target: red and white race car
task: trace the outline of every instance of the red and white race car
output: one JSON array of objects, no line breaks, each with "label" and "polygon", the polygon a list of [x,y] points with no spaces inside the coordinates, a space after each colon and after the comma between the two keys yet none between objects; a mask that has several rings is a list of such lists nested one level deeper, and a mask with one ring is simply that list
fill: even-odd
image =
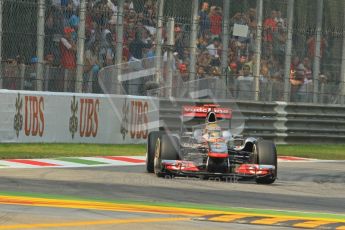
[{"label": "red and white race car", "polygon": [[221,108],[219,105],[208,104],[197,106],[182,106],[181,129],[179,133],[169,133],[165,131],[154,131],[149,133],[147,146],[146,167],[148,172],[153,173],[160,177],[169,176],[189,176],[205,178],[215,177],[228,178],[253,178],[257,183],[264,184],[271,184],[276,180],[277,174],[277,156],[275,144],[270,141],[251,137],[245,138],[233,136],[230,131],[231,126],[232,110],[228,108]]}]

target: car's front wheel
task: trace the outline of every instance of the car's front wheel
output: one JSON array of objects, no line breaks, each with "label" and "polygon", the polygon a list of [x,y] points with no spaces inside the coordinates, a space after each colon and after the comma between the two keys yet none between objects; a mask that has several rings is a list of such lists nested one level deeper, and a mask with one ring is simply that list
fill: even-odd
[{"label": "car's front wheel", "polygon": [[149,133],[147,143],[146,162],[146,168],[147,172],[152,173],[154,173],[154,167],[155,149],[157,140],[166,132],[163,131],[153,131]]},{"label": "car's front wheel", "polygon": [[159,138],[157,139],[155,148],[154,167],[154,172],[158,177],[162,177],[168,174],[169,173],[165,172],[162,166],[162,160],[178,160],[179,158],[179,152],[180,146],[177,138],[169,135],[164,134]]},{"label": "car's front wheel", "polygon": [[254,144],[253,149],[254,163],[256,163],[262,165],[271,165],[275,166],[275,169],[273,174],[269,176],[256,178],[256,182],[259,184],[271,184],[276,180],[277,176],[277,154],[275,145],[273,142],[265,140],[258,140],[258,142]]}]

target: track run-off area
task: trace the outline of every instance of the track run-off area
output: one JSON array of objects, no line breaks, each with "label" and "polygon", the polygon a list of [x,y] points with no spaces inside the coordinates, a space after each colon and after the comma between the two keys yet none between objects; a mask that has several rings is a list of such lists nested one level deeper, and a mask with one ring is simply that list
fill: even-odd
[{"label": "track run-off area", "polygon": [[[345,174],[344,161],[324,161],[280,158],[278,169],[278,179],[273,185],[259,185],[250,181],[237,181],[227,182],[216,180],[203,180],[188,178],[163,179],[145,172],[145,167],[142,162],[134,162],[128,165],[124,163],[116,165],[106,164],[89,167],[32,167],[25,168],[7,166],[0,169],[0,229],[132,229],[136,228],[147,229],[287,229],[299,228],[345,229]],[[135,160],[144,160],[138,156]]]}]

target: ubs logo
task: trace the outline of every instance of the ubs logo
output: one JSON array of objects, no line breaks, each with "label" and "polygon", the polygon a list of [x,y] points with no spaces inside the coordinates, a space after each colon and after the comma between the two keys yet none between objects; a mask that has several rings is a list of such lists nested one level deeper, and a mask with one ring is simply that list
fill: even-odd
[{"label": "ubs logo", "polygon": [[[69,129],[73,139],[77,131],[81,137],[96,137],[98,132],[99,120],[99,111],[100,103],[99,99],[87,98],[80,98],[78,102],[74,95],[71,104],[71,112],[72,114],[70,118],[69,125]],[[79,107],[80,104],[80,109]]]},{"label": "ubs logo", "polygon": [[129,102],[131,103],[128,103],[126,98],[122,107],[122,119],[120,131],[123,137],[124,141],[128,133],[130,134],[130,138],[133,139],[146,139],[148,134],[148,121],[149,123],[148,116],[149,106],[147,101],[135,100]]},{"label": "ubs logo", "polygon": [[22,115],[23,105],[23,100],[18,92],[15,105],[16,111],[14,118],[14,129],[18,138],[21,130],[22,130],[24,124],[24,134],[27,136],[38,136],[42,137],[44,134],[45,125],[44,110],[44,98],[41,96],[24,96],[24,120]]},{"label": "ubs logo", "polygon": [[69,130],[72,136],[72,140],[74,138],[75,134],[78,130],[78,119],[77,115],[78,109],[78,103],[75,99],[75,96],[73,96],[73,98],[71,102],[71,110],[72,116],[70,117],[69,124]]},{"label": "ubs logo", "polygon": [[127,103],[127,99],[126,97],[122,107],[122,120],[121,125],[120,132],[122,135],[124,141],[128,132],[128,120],[129,104]]},{"label": "ubs logo", "polygon": [[15,105],[16,109],[16,113],[14,117],[14,129],[16,132],[17,139],[19,137],[19,133],[22,129],[23,125],[23,117],[21,113],[22,111],[23,102],[22,97],[21,99],[19,92],[17,97]]}]

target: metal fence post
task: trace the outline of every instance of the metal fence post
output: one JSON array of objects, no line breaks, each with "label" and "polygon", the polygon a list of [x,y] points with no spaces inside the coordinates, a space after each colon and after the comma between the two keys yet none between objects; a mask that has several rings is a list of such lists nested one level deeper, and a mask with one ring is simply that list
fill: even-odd
[{"label": "metal fence post", "polygon": [[174,70],[173,65],[175,64],[174,62],[173,49],[172,49],[175,44],[174,31],[175,23],[174,18],[169,18],[167,26],[167,45],[169,46],[168,53],[168,61],[167,59],[168,67],[168,75],[166,81],[167,92],[167,96],[170,97],[172,96],[172,90],[173,74]]},{"label": "metal fence post", "polygon": [[230,26],[230,21],[229,23],[230,15],[230,1],[225,0],[224,2],[223,0],[223,9],[224,13],[222,29],[222,41],[223,47],[222,51],[221,64],[223,74],[225,77],[225,73],[228,65],[228,52],[230,32],[229,28]]},{"label": "metal fence post", "polygon": [[77,52],[77,64],[76,77],[75,88],[75,92],[81,93],[82,91],[83,80],[84,64],[84,55],[85,31],[85,22],[86,4],[86,0],[81,0],[80,3],[80,9],[79,14],[80,20],[78,30]]},{"label": "metal fence post", "polygon": [[323,80],[320,84],[320,103],[325,103],[324,97],[325,99],[324,93],[325,95],[325,83]]},{"label": "metal fence post", "polygon": [[317,11],[316,30],[316,38],[315,55],[313,65],[313,92],[313,103],[318,103],[319,82],[320,69],[321,51],[321,38],[322,40],[321,34],[322,30],[323,10],[323,0],[318,0],[317,3]]},{"label": "metal fence post", "polygon": [[44,57],[44,39],[45,35],[44,31],[45,13],[45,0],[39,0],[38,5],[38,11],[37,32],[37,49],[36,53],[38,60],[36,72],[37,73],[36,77],[37,81],[36,83],[38,92],[43,90],[43,77]]},{"label": "metal fence post", "polygon": [[3,1],[1,0],[0,3],[0,89],[4,88],[3,87],[3,82],[2,65],[2,40],[3,28],[2,24],[3,8]]},{"label": "metal fence post", "polygon": [[[342,53],[342,62],[341,69],[340,90],[340,103],[343,104],[345,103],[345,36],[343,35]],[[345,23],[345,0],[343,3],[343,23]]]},{"label": "metal fence post", "polygon": [[159,0],[161,1],[157,1],[158,7],[156,8],[160,9],[158,11],[157,19],[158,19],[157,23],[156,42],[156,56],[155,61],[156,73],[155,80],[159,85],[161,78],[161,74],[162,68],[161,64],[162,58],[162,36],[163,26],[164,8],[165,0]]},{"label": "metal fence post", "polygon": [[287,24],[288,22],[287,29],[288,29],[287,34],[287,38],[285,46],[285,55],[284,74],[284,101],[289,102],[290,100],[290,74],[292,51],[292,45],[293,27],[294,7],[294,0],[289,0],[288,2],[287,15]]},{"label": "metal fence post", "polygon": [[23,90],[24,90],[25,78],[25,72],[26,66],[25,64],[21,64],[20,67],[20,89]]},{"label": "metal fence post", "polygon": [[69,77],[69,71],[68,69],[64,69],[64,73],[63,84],[63,92],[67,92],[70,75]]},{"label": "metal fence post", "polygon": [[44,87],[45,91],[48,91],[49,89],[50,71],[51,73],[50,69],[51,67],[47,65],[46,67],[45,65],[44,78],[44,83],[45,81]]},{"label": "metal fence post", "polygon": [[[228,88],[227,79],[226,73],[228,65],[228,51],[229,45],[230,31],[229,26],[230,28],[230,0],[226,1],[227,0],[223,1],[223,12],[224,12],[222,28],[222,42],[223,46],[221,60],[222,76],[225,80],[219,82],[223,84],[222,89],[226,88],[227,89]],[[227,97],[226,93],[227,91],[222,90],[222,96]]]},{"label": "metal fence post", "polygon": [[123,50],[123,33],[124,27],[123,27],[124,7],[124,0],[120,0],[119,2],[118,0],[118,8],[116,26],[117,39],[116,50],[116,57],[115,62],[116,70],[115,68],[116,74],[116,81],[115,79],[116,87],[116,94],[123,94],[121,93],[122,85],[122,81],[121,77],[122,71],[121,67]]},{"label": "metal fence post", "polygon": [[253,72],[254,76],[254,100],[257,101],[259,100],[260,90],[260,84],[259,80],[261,63],[261,55],[262,35],[262,31],[263,11],[263,0],[257,0],[257,29],[256,38],[255,63]]},{"label": "metal fence post", "polygon": [[197,43],[198,23],[198,14],[199,0],[193,0],[192,5],[192,24],[190,42],[190,50],[191,48],[190,55],[190,66],[189,70],[190,74],[190,79],[188,80],[195,80],[196,72],[196,61],[197,47]]},{"label": "metal fence post", "polygon": [[90,74],[90,72],[83,73],[83,84],[82,89],[83,93],[92,93],[92,82],[93,78],[92,80],[92,73],[93,75],[92,70]]}]

